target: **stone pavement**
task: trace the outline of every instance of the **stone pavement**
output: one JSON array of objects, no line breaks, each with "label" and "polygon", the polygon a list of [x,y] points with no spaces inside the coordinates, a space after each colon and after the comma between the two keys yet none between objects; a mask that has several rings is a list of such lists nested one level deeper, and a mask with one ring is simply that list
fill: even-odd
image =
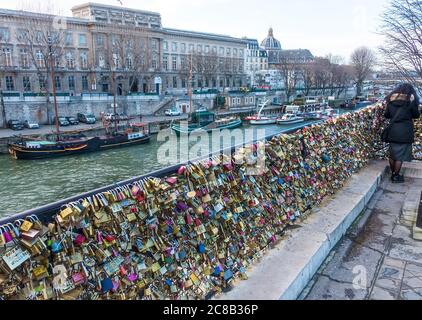
[{"label": "stone pavement", "polygon": [[414,211],[419,203],[422,187],[422,163],[407,164],[406,175],[406,183],[402,185],[395,185],[386,177],[359,220],[354,224],[339,244],[331,253],[302,294],[300,299],[315,300],[422,300],[422,242],[413,240],[412,236],[413,226],[415,219],[409,212]]}]

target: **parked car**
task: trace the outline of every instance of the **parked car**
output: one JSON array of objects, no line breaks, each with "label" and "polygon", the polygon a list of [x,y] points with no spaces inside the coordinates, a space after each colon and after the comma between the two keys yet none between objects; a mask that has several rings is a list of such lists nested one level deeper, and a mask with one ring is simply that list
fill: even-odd
[{"label": "parked car", "polygon": [[16,131],[19,130],[23,130],[24,128],[24,127],[23,123],[17,120],[9,120],[7,123],[8,128],[9,128]]},{"label": "parked car", "polygon": [[83,123],[90,124],[94,124],[96,123],[96,119],[94,115],[90,114],[78,113],[77,115],[78,121],[82,122]]},{"label": "parked car", "polygon": [[24,123],[24,127],[31,129],[39,129],[40,127],[38,122],[30,120],[25,120]]},{"label": "parked car", "polygon": [[181,112],[175,109],[169,109],[165,111],[165,115],[170,116],[180,116],[181,114]]},{"label": "parked car", "polygon": [[129,120],[129,116],[123,113],[120,113],[119,115],[119,119],[123,121],[125,121]]},{"label": "parked car", "polygon": [[[67,117],[60,117],[60,116],[57,118],[59,126],[69,126],[70,124],[66,118]],[[53,120],[53,124],[57,123],[56,122],[56,118],[54,116]]]},{"label": "parked car", "polygon": [[66,117],[66,119],[69,123],[71,125],[78,125],[79,123],[79,121],[74,117]]},{"label": "parked car", "polygon": [[106,113],[104,116],[105,120],[112,121],[114,121],[116,118],[117,114],[113,113]]}]

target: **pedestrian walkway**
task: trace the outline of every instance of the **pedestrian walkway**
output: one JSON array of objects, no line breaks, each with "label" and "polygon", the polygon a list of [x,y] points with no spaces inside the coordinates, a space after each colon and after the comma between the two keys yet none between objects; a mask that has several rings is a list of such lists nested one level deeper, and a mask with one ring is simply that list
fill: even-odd
[{"label": "pedestrian walkway", "polygon": [[379,189],[370,202],[365,212],[331,253],[316,275],[299,298],[309,300],[410,300],[422,300],[422,241],[417,241],[412,238],[415,219],[414,214],[417,210],[421,198],[422,184],[422,163],[413,163],[406,166],[406,183],[402,185],[392,184],[386,176]]}]

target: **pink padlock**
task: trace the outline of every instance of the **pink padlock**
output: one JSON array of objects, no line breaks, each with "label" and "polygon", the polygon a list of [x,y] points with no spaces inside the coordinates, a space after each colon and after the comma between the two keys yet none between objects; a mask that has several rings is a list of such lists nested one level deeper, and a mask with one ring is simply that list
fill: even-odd
[{"label": "pink padlock", "polygon": [[[12,236],[11,236],[9,227],[5,226],[1,226],[3,227],[0,227],[2,231],[2,233],[6,244],[7,243],[12,242],[13,240]],[[9,229],[9,232],[8,230],[6,229]]]},{"label": "pink padlock", "polygon": [[178,170],[178,174],[181,175],[183,175],[186,171],[186,167],[185,166],[181,166]]}]

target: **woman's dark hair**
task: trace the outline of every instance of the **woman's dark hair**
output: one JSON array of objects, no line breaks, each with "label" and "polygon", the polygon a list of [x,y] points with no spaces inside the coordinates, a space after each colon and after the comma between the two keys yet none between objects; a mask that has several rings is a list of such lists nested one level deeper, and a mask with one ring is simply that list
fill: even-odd
[{"label": "woman's dark hair", "polygon": [[386,98],[386,103],[390,102],[392,96],[395,95],[406,95],[408,100],[410,100],[410,98],[413,94],[414,99],[414,103],[415,101],[418,106],[419,104],[419,99],[415,89],[414,88],[410,83],[405,83],[398,85]]}]

